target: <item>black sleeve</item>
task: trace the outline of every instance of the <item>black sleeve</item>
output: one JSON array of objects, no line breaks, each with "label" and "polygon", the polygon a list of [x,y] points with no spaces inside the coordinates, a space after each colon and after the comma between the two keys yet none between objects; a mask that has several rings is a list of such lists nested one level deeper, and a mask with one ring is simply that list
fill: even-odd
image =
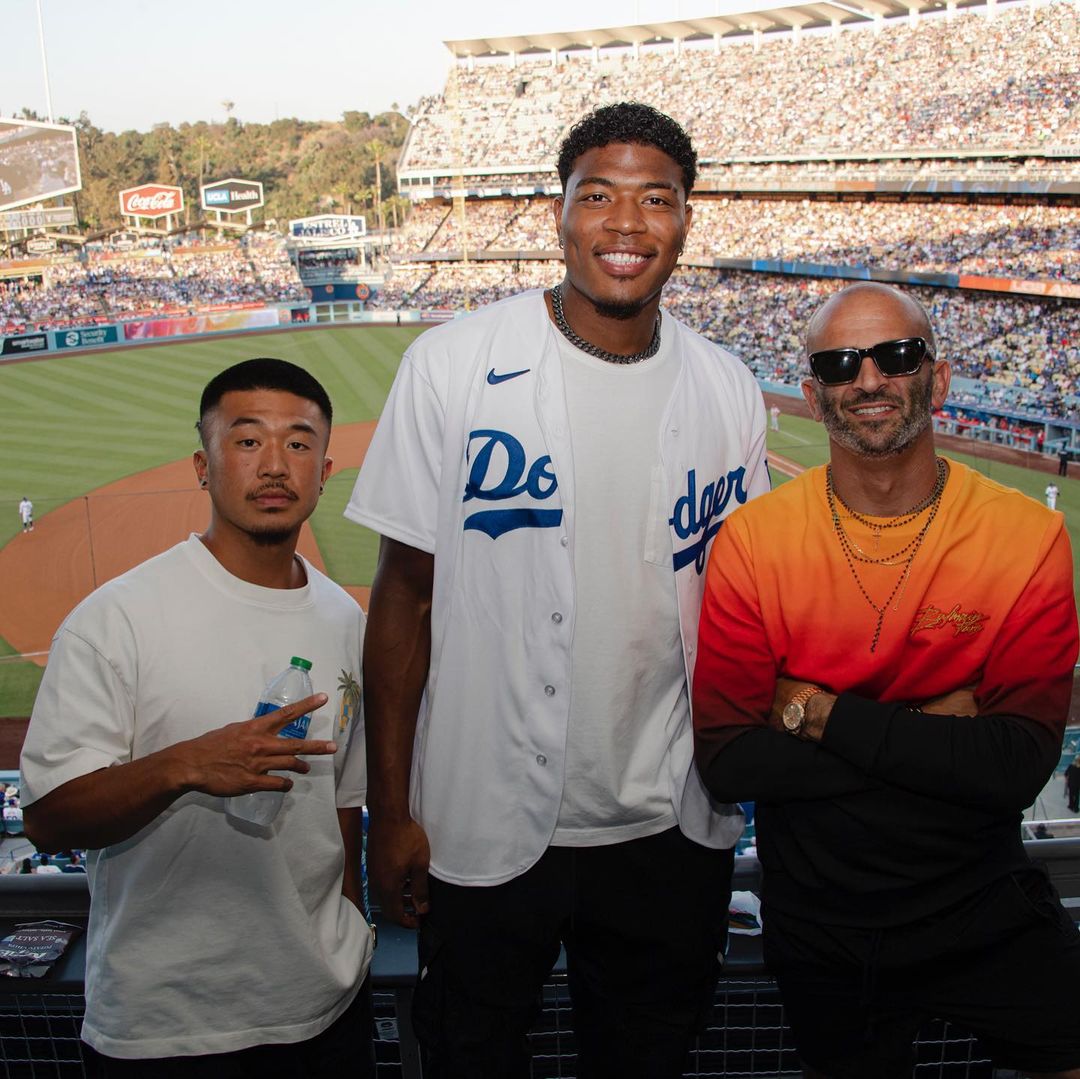
[{"label": "black sleeve", "polygon": [[706,787],[714,798],[721,802],[829,799],[881,787],[881,782],[870,779],[857,768],[819,746],[772,729],[759,726],[749,726],[722,745],[699,739],[696,752],[697,765]]},{"label": "black sleeve", "polygon": [[833,706],[821,743],[824,748],[869,777],[906,790],[960,806],[995,812],[1022,811],[1032,805],[1057,765],[1061,748],[1046,726],[1023,717],[1007,715],[951,716],[924,714],[895,703],[880,703],[844,692]]}]

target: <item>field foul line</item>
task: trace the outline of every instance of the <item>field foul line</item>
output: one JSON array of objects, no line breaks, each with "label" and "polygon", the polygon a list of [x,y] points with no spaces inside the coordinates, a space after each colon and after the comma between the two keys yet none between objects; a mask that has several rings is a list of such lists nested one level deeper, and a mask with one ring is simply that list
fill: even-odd
[{"label": "field foul line", "polygon": [[771,451],[767,451],[767,461],[769,465],[783,474],[793,478],[804,472],[804,466]]},{"label": "field foul line", "polygon": [[788,430],[783,430],[782,433],[783,437],[793,440],[803,445],[810,445],[813,440],[799,435],[792,431]]}]

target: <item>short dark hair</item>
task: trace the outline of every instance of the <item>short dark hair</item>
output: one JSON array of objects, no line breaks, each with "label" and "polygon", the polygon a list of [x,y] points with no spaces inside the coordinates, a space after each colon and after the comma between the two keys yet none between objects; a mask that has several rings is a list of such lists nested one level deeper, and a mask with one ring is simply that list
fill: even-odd
[{"label": "short dark hair", "polygon": [[675,120],[646,104],[630,101],[600,107],[585,116],[572,126],[559,148],[557,167],[564,193],[575,163],[580,156],[591,149],[603,147],[613,143],[628,143],[656,147],[674,160],[682,170],[685,196],[690,196],[697,175],[697,154],[687,133]]},{"label": "short dark hair", "polygon": [[278,358],[260,357],[243,361],[226,369],[211,379],[202,392],[199,409],[199,420],[196,426],[202,439],[204,422],[208,414],[218,405],[225,394],[236,391],[271,390],[286,392],[313,402],[317,405],[329,425],[332,421],[332,406],[328,395],[322,385],[307,371],[295,364]]}]

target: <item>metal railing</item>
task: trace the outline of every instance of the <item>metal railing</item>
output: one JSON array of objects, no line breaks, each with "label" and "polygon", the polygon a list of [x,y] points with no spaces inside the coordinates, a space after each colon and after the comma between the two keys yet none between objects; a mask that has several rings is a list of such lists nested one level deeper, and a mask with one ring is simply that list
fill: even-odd
[{"label": "metal railing", "polygon": [[[786,1079],[800,1074],[777,987],[763,967],[759,937],[734,936],[724,973],[717,988],[712,1016],[694,1048],[686,1075],[692,1079]],[[44,980],[0,979],[0,1079],[94,1079],[92,1055],[78,1039],[83,1010],[84,937],[78,938]],[[421,1079],[419,1056],[409,1016],[416,965],[415,934],[396,926],[382,924],[372,968],[375,1002],[377,1074],[386,1079]],[[53,917],[85,925],[90,905],[85,876],[0,876],[0,930],[5,934],[19,921]],[[532,1079],[560,1079],[576,1075],[576,1048],[565,971],[559,966],[542,989],[542,1015],[530,1037],[533,1052]],[[917,1043],[916,1079],[1003,1079],[1008,1073],[996,1072],[977,1042],[940,1021],[923,1028]],[[1025,842],[1032,859],[1046,866],[1067,907],[1080,919],[1080,842],[1080,838]],[[758,892],[761,868],[753,856],[737,858],[734,888]]]}]

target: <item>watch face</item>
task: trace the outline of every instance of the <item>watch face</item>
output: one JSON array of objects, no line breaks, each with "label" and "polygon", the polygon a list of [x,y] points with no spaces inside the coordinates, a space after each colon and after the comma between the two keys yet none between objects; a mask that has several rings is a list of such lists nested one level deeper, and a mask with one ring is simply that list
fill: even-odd
[{"label": "watch face", "polygon": [[796,702],[790,702],[785,708],[782,714],[782,717],[785,728],[789,731],[796,732],[800,729],[803,723],[805,714],[804,706],[800,703]]}]

